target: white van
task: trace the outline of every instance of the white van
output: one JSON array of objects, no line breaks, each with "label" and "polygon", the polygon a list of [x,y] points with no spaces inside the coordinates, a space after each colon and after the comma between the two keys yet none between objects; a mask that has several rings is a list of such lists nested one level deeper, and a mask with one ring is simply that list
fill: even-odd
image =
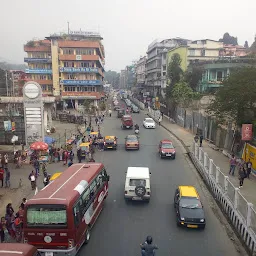
[{"label": "white van", "polygon": [[128,167],[126,174],[125,187],[124,196],[126,200],[143,200],[149,202],[151,194],[150,185],[150,176],[151,174],[148,167]]}]

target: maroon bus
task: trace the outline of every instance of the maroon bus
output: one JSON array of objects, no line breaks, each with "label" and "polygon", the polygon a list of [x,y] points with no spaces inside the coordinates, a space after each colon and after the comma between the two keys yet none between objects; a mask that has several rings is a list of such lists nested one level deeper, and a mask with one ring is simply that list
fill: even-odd
[{"label": "maroon bus", "polygon": [[81,163],[74,164],[66,170],[55,180],[40,191],[31,199],[25,204],[24,221],[24,242],[35,246],[38,250],[48,256],[63,255],[76,255],[81,246],[89,241],[91,229],[103,207],[104,201],[108,194],[108,185],[109,177],[102,163]]}]

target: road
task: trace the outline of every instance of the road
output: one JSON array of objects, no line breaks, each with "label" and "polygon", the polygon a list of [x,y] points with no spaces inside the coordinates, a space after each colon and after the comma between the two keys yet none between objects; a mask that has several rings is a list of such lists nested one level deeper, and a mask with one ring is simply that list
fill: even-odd
[{"label": "road", "polygon": [[[105,207],[101,214],[92,231],[91,239],[88,245],[83,246],[78,255],[131,256],[140,255],[140,251],[139,244],[144,241],[146,235],[152,235],[155,243],[160,247],[156,255],[174,255],[178,256],[195,255],[220,256],[227,255],[239,255],[234,244],[229,238],[225,229],[211,209],[210,198],[211,197],[202,184],[198,175],[185,156],[184,150],[178,142],[173,139],[176,147],[177,153],[175,160],[165,160],[160,159],[157,153],[157,147],[160,139],[166,138],[170,138],[170,134],[161,127],[158,127],[154,130],[147,130],[142,127],[143,113],[139,114],[133,114],[134,122],[139,124],[141,128],[140,140],[141,146],[139,151],[134,151],[126,152],[124,148],[124,137],[134,132],[130,130],[121,131],[120,124],[120,119],[116,119],[116,112],[113,112],[113,117],[105,120],[103,135],[117,135],[119,146],[117,151],[107,151],[97,153],[96,160],[104,163],[111,178],[110,183],[109,195],[105,203]],[[173,204],[173,199],[175,188],[180,184],[196,186],[201,196],[206,214],[206,221],[207,225],[204,231],[190,230],[176,227],[175,215]],[[124,199],[124,190],[125,172],[128,166],[149,166],[151,173],[152,198],[149,204],[139,202],[137,203],[126,203]]]}]

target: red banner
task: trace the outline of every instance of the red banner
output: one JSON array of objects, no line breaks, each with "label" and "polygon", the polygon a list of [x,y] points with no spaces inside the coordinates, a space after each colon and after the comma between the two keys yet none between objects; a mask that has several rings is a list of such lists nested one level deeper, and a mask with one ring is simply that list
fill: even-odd
[{"label": "red banner", "polygon": [[248,141],[252,140],[253,136],[253,128],[252,124],[243,124],[242,127],[242,140],[244,141]]}]

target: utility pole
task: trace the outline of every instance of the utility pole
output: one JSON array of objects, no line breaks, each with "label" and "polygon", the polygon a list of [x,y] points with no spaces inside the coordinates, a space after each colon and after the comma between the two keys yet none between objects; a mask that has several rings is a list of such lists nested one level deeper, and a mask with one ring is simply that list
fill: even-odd
[{"label": "utility pole", "polygon": [[70,30],[69,21],[68,23],[67,21],[68,27],[68,36],[70,32]]},{"label": "utility pole", "polygon": [[7,71],[8,73],[7,69],[5,73],[6,81],[6,95],[8,98],[9,95],[9,93],[8,86],[9,88],[8,83],[8,75]]}]

